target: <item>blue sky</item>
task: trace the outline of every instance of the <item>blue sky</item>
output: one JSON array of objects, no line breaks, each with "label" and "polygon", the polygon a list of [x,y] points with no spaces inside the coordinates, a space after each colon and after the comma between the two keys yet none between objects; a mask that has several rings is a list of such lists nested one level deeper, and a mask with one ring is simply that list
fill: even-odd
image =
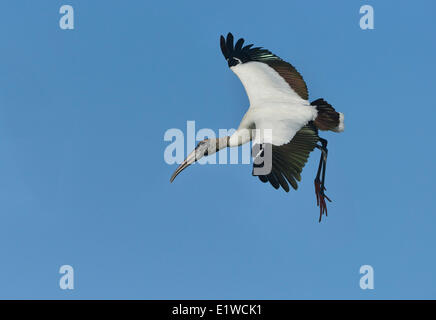
[{"label": "blue sky", "polygon": [[[433,1],[269,1],[170,2],[166,1],[19,1],[3,1],[0,5],[0,231],[0,298],[54,298],[58,299],[99,298],[142,299],[331,299],[436,298],[436,281],[434,184],[435,180],[433,126],[435,115],[434,82],[436,50]],[[330,144],[326,186],[331,199],[328,218],[319,225],[313,185],[319,154],[314,152],[304,170],[299,191],[279,192],[251,177],[251,165],[197,165],[187,169],[170,185],[169,178],[176,166],[167,166],[162,155],[168,143],[163,140],[166,129],[179,128],[185,131],[187,120],[195,120],[198,128],[236,128],[249,103],[239,79],[228,69],[219,49],[218,36],[230,31],[272,51],[295,65],[307,81],[311,100],[323,97],[346,116],[346,131],[342,134],[324,133]],[[58,268],[67,263],[75,268],[75,290],[60,290]],[[59,29],[59,7],[65,3],[75,7],[75,30]],[[369,4],[375,7],[375,30],[359,29],[359,6]],[[375,290],[359,289],[359,267],[369,263],[375,271]]]}]

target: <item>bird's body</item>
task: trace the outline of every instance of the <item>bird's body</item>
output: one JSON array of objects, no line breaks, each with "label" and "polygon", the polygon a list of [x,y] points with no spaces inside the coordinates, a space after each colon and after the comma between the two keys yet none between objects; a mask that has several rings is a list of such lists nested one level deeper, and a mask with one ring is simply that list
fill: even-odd
[{"label": "bird's body", "polygon": [[[229,33],[226,39],[222,36],[220,43],[222,52],[231,70],[238,76],[246,91],[249,99],[250,105],[235,133],[231,136],[217,139],[208,139],[201,141],[197,147],[179,167],[173,175],[171,181],[185,168],[203,156],[213,153],[225,147],[235,147],[253,141],[263,146],[270,145],[272,152],[272,167],[269,173],[255,174],[256,160],[254,166],[253,175],[258,175],[261,182],[269,182],[277,189],[282,187],[285,191],[289,191],[289,183],[295,190],[298,186],[296,182],[301,180],[300,174],[312,150],[318,147],[322,152],[315,184],[317,202],[320,207],[320,220],[323,213],[327,214],[325,199],[330,200],[324,193],[324,183],[327,154],[327,141],[318,136],[318,130],[326,130],[341,132],[344,128],[344,114],[336,112],[332,106],[322,99],[317,100],[310,103],[306,84],[302,77],[294,67],[269,51],[262,48],[254,48],[250,45],[243,47],[244,40],[240,39],[233,45],[233,36]],[[263,151],[253,157],[265,156]],[[265,135],[266,130],[270,132],[270,137]]]},{"label": "bird's body", "polygon": [[[251,105],[244,116],[234,136],[238,136],[240,130],[257,128],[258,130],[272,129],[272,139],[271,143],[275,145],[282,145],[288,143],[301,128],[310,121],[312,121],[316,118],[317,112],[315,108],[307,103],[307,105],[281,102],[270,102],[258,106],[256,105]],[[233,138],[233,134],[230,139],[230,142]],[[253,134],[257,133],[253,130]],[[238,146],[239,144],[231,146]]]}]

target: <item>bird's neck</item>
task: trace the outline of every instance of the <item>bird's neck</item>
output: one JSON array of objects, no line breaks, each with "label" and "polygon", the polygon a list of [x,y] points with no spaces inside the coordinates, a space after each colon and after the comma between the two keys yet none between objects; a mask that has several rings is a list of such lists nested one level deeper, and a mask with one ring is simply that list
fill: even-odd
[{"label": "bird's neck", "polygon": [[216,139],[216,150],[218,151],[229,146],[229,136],[224,136],[226,137],[221,137]]}]

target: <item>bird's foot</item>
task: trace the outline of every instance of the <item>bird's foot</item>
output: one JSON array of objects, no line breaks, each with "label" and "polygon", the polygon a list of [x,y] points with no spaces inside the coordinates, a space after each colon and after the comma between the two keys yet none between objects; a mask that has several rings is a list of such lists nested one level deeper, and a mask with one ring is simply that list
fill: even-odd
[{"label": "bird's foot", "polygon": [[325,212],[326,217],[327,215],[327,210],[326,199],[330,202],[331,202],[330,197],[326,196],[324,192],[326,189],[323,184],[322,185],[320,181],[317,177],[314,182],[315,186],[315,191],[317,202],[317,206],[321,207],[320,208],[320,211],[319,222],[321,222],[322,216]]}]

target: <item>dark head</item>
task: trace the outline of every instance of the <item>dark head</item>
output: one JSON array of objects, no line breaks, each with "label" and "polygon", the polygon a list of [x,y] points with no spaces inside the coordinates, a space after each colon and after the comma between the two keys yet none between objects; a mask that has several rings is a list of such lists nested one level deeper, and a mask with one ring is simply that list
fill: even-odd
[{"label": "dark head", "polygon": [[170,180],[171,183],[180,172],[203,157],[213,154],[217,151],[218,148],[217,143],[218,139],[206,139],[199,142],[196,147],[187,157],[180,165],[173,174]]}]

